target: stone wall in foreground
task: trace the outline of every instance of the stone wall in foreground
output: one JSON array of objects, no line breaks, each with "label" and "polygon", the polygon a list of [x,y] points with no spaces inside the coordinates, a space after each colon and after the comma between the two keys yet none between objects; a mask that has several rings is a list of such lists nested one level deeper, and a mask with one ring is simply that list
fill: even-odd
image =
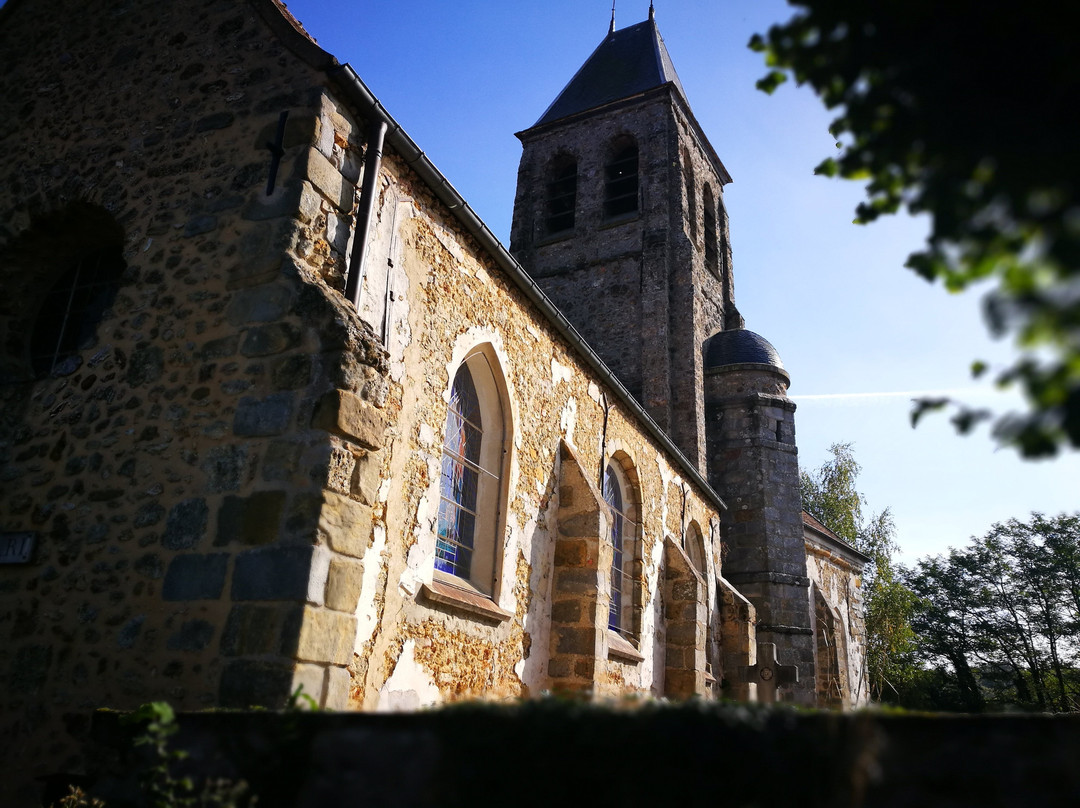
[{"label": "stone wall in foreground", "polygon": [[[495,800],[528,807],[570,804],[707,806],[796,804],[808,808],[897,808],[922,805],[980,808],[1013,805],[1074,806],[1080,798],[1080,772],[1074,761],[1080,742],[1080,718],[1073,716],[922,716],[809,712],[713,705],[651,706],[629,711],[591,709],[552,700],[507,708],[460,708],[404,716],[299,714],[182,715],[175,744],[192,752],[191,767],[200,774],[246,780],[261,806],[310,806],[352,803],[420,808]],[[110,806],[121,805],[136,784],[135,755],[117,756],[134,730],[120,726],[115,714],[97,718],[98,787]],[[647,765],[613,766],[608,751],[647,750]]]}]

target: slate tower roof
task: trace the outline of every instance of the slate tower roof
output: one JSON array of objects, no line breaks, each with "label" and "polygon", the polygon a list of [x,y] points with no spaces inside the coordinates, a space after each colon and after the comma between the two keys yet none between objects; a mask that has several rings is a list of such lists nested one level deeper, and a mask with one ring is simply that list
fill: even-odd
[{"label": "slate tower roof", "polygon": [[647,21],[619,30],[611,30],[605,38],[540,118],[533,126],[539,126],[668,84],[673,84],[685,103],[686,95],[651,12]]}]

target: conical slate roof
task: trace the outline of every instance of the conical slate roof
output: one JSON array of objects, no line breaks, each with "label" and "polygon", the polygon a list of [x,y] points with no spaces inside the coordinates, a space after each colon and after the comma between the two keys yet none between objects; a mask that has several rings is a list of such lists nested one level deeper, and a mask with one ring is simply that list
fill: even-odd
[{"label": "conical slate roof", "polygon": [[685,102],[686,96],[652,14],[647,21],[616,31],[611,31],[575,75],[534,126],[545,124],[671,83],[675,86]]}]

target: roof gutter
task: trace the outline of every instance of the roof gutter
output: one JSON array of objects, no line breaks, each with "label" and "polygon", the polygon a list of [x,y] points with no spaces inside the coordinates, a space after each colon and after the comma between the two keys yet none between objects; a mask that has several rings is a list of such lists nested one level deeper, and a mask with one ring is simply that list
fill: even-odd
[{"label": "roof gutter", "polygon": [[432,190],[437,198],[446,205],[466,230],[494,259],[531,303],[553,324],[557,332],[577,350],[588,365],[645,427],[646,431],[675,459],[685,473],[718,509],[726,510],[727,506],[701,474],[626,389],[561,312],[554,305],[449,182],[364,84],[349,63],[328,68],[326,73],[365,117],[370,117],[386,125],[385,141]]}]

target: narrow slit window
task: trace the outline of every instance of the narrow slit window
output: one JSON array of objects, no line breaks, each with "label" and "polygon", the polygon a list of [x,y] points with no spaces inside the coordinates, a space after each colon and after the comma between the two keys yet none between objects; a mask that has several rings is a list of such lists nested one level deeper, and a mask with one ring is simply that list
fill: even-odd
[{"label": "narrow slit window", "polygon": [[704,227],[704,253],[706,267],[715,274],[719,275],[719,258],[717,220],[714,198],[710,186],[706,185],[704,191],[703,221]]},{"label": "narrow slit window", "polygon": [[606,218],[617,217],[638,211],[638,146],[632,141],[622,140],[616,146],[611,158],[605,167],[605,193],[604,212]]},{"label": "narrow slit window", "polygon": [[546,232],[552,235],[572,230],[575,223],[575,217],[577,190],[577,161],[570,157],[563,157],[554,163],[550,180],[547,186],[546,215]]}]

